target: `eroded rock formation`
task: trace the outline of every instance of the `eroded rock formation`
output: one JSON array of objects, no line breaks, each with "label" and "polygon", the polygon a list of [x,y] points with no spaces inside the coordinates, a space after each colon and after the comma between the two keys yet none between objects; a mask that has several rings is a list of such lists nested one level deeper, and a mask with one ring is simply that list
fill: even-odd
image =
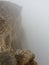
[{"label": "eroded rock formation", "polygon": [[[19,6],[14,4],[7,1],[0,1],[0,65],[37,65],[37,64],[34,60],[35,56],[32,52],[28,50],[18,49],[15,48],[15,44],[19,44],[22,43],[22,33],[21,20],[21,14],[20,16],[21,11],[21,7],[19,7]],[[14,43],[14,48],[13,46]]]}]

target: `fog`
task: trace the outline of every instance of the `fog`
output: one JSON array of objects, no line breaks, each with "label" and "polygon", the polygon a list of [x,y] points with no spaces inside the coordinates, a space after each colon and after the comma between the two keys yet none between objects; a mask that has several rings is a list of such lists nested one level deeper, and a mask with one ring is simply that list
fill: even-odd
[{"label": "fog", "polygon": [[35,53],[35,54],[37,58],[36,58],[38,62],[39,65],[49,65],[49,0],[8,0],[11,1],[17,4],[22,6],[22,22],[25,33],[25,34],[27,38],[28,43],[26,44],[22,44],[22,47],[25,48],[26,48],[30,50]]}]

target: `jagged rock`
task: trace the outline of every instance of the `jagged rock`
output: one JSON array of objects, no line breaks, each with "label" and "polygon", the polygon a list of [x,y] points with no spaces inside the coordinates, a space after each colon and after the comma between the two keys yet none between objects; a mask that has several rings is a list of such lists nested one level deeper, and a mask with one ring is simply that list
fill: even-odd
[{"label": "jagged rock", "polygon": [[18,65],[24,65],[30,61],[30,60],[35,58],[35,56],[31,51],[27,50],[21,50],[17,49],[16,52],[15,57],[18,63]]},{"label": "jagged rock", "polygon": [[[17,5],[7,1],[0,1],[0,65],[36,65],[36,62],[34,60],[35,56],[31,51],[27,50],[23,49],[25,50],[21,49],[23,50],[19,49],[16,49],[16,46],[19,47],[15,44],[19,44],[17,45],[21,46],[21,43],[25,43],[21,41],[23,40],[24,42],[23,36],[23,32],[22,34],[23,30],[22,32],[21,21],[21,14],[20,16],[21,12],[20,14],[21,10],[21,7]],[[31,60],[32,60],[32,61],[31,62]]]},{"label": "jagged rock", "polygon": [[[21,46],[20,43],[21,43],[21,40],[20,39],[21,39],[22,31],[21,30],[22,28],[21,28],[21,15],[20,15],[21,14],[21,7],[13,3],[10,2],[9,1],[0,1],[0,51],[4,51],[7,50],[11,48],[11,45],[12,45],[12,47],[16,47],[17,45],[15,45],[15,39],[17,44],[19,44]],[[11,43],[12,43],[12,44]]]},{"label": "jagged rock", "polygon": [[3,62],[3,64],[4,65],[4,64],[7,65],[7,64],[8,62],[9,64],[8,65],[12,64],[10,65],[37,65],[37,63],[38,62],[34,61],[35,56],[32,52],[28,50],[24,50],[16,49],[16,51],[15,51],[12,49],[9,51],[10,50],[2,52],[0,54],[0,64],[2,65]]}]

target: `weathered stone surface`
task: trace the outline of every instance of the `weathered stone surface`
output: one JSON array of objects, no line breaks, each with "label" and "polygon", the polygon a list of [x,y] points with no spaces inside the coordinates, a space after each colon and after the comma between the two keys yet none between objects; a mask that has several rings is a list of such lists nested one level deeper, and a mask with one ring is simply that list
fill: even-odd
[{"label": "weathered stone surface", "polygon": [[[20,50],[20,49],[17,49],[15,52],[12,48],[10,51],[9,50],[8,51],[5,51],[0,53],[0,61],[1,63],[0,64],[2,64],[3,63],[3,65],[4,65],[4,63],[6,63],[6,64],[9,63],[8,65],[12,64],[11,65],[37,65],[37,62],[34,59],[35,58],[35,55],[30,51],[29,50]],[[3,63],[3,62],[5,62]]]},{"label": "weathered stone surface", "polygon": [[29,63],[29,62],[32,58],[34,61],[35,56],[31,51],[27,50],[21,50],[17,49],[16,52],[15,57],[18,63],[18,65],[26,65],[24,64]]},{"label": "weathered stone surface", "polygon": [[[11,45],[12,45],[13,49],[15,47],[16,49],[16,45],[15,42],[20,45],[21,46],[20,44],[21,42],[20,38],[21,39],[22,32],[21,31],[22,27],[21,29],[21,14],[20,16],[21,12],[21,7],[8,1],[0,1],[0,51],[4,51],[11,48]],[[15,40],[16,40],[17,41],[15,41]],[[11,44],[11,43],[12,43],[12,44]]]},{"label": "weathered stone surface", "polygon": [[20,46],[22,45],[20,44],[25,42],[22,42],[23,38],[23,36],[21,24],[21,14],[20,16],[21,12],[20,14],[21,10],[21,6],[20,8],[19,6],[7,1],[0,1],[0,65],[37,65],[37,64],[34,60],[35,56],[31,51],[27,50],[23,49],[25,50],[21,49],[23,50],[19,49],[16,49],[16,46],[19,47],[15,44],[18,44]]},{"label": "weathered stone surface", "polygon": [[9,52],[1,52],[0,55],[0,64],[3,65],[17,65],[17,63],[15,57],[10,54]]}]

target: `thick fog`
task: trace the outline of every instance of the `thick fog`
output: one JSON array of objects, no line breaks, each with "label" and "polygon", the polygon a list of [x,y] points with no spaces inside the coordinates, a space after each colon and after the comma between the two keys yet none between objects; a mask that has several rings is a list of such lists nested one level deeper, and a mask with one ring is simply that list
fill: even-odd
[{"label": "thick fog", "polygon": [[34,52],[37,58],[38,64],[41,65],[49,65],[49,0],[8,0],[11,1],[22,6],[22,23],[24,28],[25,34],[27,38],[28,43],[26,44],[22,44],[22,47],[25,48],[29,49],[33,52]]}]

